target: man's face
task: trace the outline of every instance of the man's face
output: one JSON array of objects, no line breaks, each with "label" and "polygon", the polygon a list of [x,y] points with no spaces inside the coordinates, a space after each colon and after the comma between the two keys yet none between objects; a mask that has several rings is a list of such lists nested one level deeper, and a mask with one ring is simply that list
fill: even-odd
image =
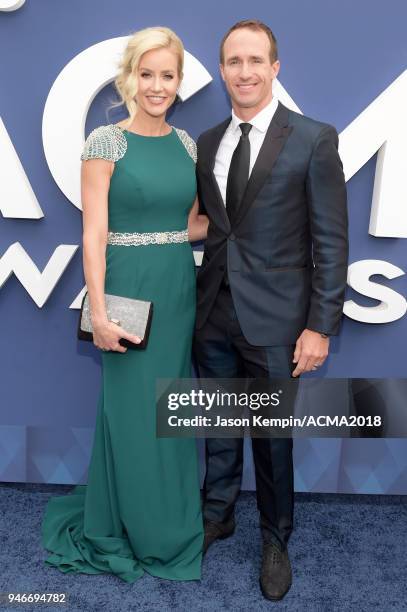
[{"label": "man's face", "polygon": [[277,75],[280,67],[279,60],[271,64],[270,55],[270,40],[264,31],[255,31],[245,28],[241,28],[232,32],[227,38],[224,44],[224,63],[220,65],[221,74],[232,101],[236,113],[241,109],[252,109],[253,116],[268,104],[272,98],[272,81]]}]

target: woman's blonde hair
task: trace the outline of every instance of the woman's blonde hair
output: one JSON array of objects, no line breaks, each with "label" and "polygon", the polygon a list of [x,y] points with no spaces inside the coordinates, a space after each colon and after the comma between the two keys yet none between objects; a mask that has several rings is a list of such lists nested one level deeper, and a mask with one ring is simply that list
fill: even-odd
[{"label": "woman's blonde hair", "polygon": [[184,53],[184,49],[183,44],[179,37],[170,29],[165,27],[149,27],[136,32],[131,37],[124,52],[119,65],[119,72],[115,80],[115,86],[121,99],[120,104],[125,104],[129,114],[129,118],[123,123],[129,128],[137,112],[137,104],[135,100],[138,82],[137,71],[142,55],[150,50],[164,48],[171,48],[176,54],[178,58],[178,75],[181,80],[183,75]]}]

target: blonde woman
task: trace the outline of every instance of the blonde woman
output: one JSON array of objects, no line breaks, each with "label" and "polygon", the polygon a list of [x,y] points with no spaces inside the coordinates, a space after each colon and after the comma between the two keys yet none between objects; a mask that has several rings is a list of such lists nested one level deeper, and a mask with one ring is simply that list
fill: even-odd
[{"label": "blonde woman", "polygon": [[[131,583],[145,573],[172,580],[200,579],[203,536],[196,445],[193,439],[157,438],[155,430],[155,384],[157,378],[190,377],[192,336],[195,313],[195,267],[190,241],[206,238],[207,217],[198,214],[195,174],[196,146],[186,132],[166,123],[166,112],[175,99],[182,76],[184,51],[181,40],[170,29],[157,27],[141,30],[132,36],[124,53],[115,85],[130,115],[126,121],[97,128],[87,138],[82,156],[83,242],[84,272],[89,295],[95,345],[102,350],[103,377],[87,485],[75,487],[69,495],[51,498],[47,506],[42,527],[42,543],[51,553],[45,562],[65,572],[97,573],[110,572]],[[119,325],[108,320],[104,300],[104,293],[153,301],[154,308],[149,341],[146,350],[128,350],[119,343],[120,338],[139,341]]]}]

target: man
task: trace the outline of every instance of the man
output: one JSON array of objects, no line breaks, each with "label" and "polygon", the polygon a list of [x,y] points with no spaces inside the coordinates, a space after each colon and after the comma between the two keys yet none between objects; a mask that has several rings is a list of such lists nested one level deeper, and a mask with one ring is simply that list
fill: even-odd
[{"label": "man", "polygon": [[[198,140],[197,180],[201,207],[210,219],[202,263],[197,279],[197,312],[194,351],[200,377],[291,378],[321,366],[328,354],[329,336],[338,333],[345,291],[348,253],[346,191],[342,166],[337,150],[338,138],[335,128],[290,111],[273,96],[272,84],[279,71],[276,40],[270,29],[260,21],[240,21],[228,31],[220,45],[220,70],[232,103],[232,117],[201,135]],[[281,600],[290,587],[292,579],[287,543],[293,528],[293,474],[291,438],[252,438],[252,444],[263,547],[260,583],[264,597]],[[234,506],[240,490],[243,461],[243,438],[206,440],[207,468],[204,489],[205,552],[214,541],[230,536],[235,529]]]}]

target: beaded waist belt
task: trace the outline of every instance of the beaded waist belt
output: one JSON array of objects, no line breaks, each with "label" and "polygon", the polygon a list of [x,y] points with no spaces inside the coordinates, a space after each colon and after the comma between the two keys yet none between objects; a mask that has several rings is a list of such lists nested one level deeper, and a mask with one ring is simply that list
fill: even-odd
[{"label": "beaded waist belt", "polygon": [[109,231],[107,235],[107,243],[113,245],[134,246],[156,244],[179,243],[188,241],[188,229],[177,231],[157,232],[129,233],[113,232]]}]

